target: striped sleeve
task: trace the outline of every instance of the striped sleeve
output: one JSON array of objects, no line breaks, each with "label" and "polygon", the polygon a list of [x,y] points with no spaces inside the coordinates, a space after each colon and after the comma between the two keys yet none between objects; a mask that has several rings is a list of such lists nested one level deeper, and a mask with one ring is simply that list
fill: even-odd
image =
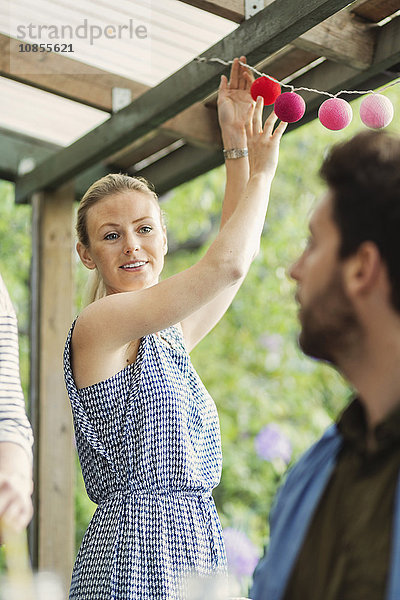
[{"label": "striped sleeve", "polygon": [[18,333],[16,316],[3,281],[0,275],[0,442],[10,442],[15,443],[23,447],[31,459],[33,439],[31,426],[26,414],[24,398],[21,386],[19,368]]}]

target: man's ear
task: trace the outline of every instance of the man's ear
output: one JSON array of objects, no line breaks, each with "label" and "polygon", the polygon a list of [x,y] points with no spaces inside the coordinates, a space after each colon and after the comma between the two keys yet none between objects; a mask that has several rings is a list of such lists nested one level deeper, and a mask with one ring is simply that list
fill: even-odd
[{"label": "man's ear", "polygon": [[90,254],[90,252],[88,248],[80,242],[78,242],[76,246],[76,249],[80,257],[81,261],[85,266],[87,268],[91,270],[95,269],[96,265],[93,260]]},{"label": "man's ear", "polygon": [[363,295],[371,291],[377,284],[382,273],[383,264],[380,252],[376,244],[370,240],[362,243],[354,254],[344,261],[344,275],[346,288],[351,296]]}]

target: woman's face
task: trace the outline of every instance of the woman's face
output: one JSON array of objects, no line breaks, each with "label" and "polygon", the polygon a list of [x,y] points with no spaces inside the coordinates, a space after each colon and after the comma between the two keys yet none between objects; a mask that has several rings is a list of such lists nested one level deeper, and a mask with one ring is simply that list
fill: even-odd
[{"label": "woman's face", "polygon": [[144,289],[157,283],[164,264],[164,257],[167,251],[167,241],[165,229],[162,225],[159,207],[151,195],[137,191],[126,191],[106,197],[89,208],[87,215],[87,225],[90,244],[88,249],[79,242],[77,248],[82,261],[88,269],[97,268],[105,286],[107,295],[114,293]]}]

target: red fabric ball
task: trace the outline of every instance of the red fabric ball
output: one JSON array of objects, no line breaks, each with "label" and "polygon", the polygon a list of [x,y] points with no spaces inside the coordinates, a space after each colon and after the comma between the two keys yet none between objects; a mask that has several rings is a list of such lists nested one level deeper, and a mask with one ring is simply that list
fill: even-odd
[{"label": "red fabric ball", "polygon": [[253,99],[256,100],[258,96],[262,96],[264,100],[264,105],[269,105],[273,104],[277,98],[281,93],[281,88],[278,82],[272,80],[265,76],[263,76],[256,79],[252,84],[250,92]]},{"label": "red fabric ball", "polygon": [[274,111],[278,118],[283,122],[292,123],[301,119],[305,112],[306,107],[304,99],[300,95],[293,92],[286,92],[280,95],[279,95],[275,102]]}]

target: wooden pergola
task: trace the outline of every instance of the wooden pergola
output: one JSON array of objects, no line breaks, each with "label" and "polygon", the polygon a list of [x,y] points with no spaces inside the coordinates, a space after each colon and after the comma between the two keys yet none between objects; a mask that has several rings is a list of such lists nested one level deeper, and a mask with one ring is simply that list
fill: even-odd
[{"label": "wooden pergola", "polygon": [[[31,549],[37,568],[58,572],[68,582],[74,556],[74,455],[71,416],[63,379],[61,358],[66,335],[73,316],[73,204],[94,180],[107,173],[121,171],[149,178],[161,194],[223,163],[216,109],[216,91],[221,73],[228,73],[228,68],[216,63],[192,61],[153,88],[89,65],[75,64],[73,60],[54,53],[47,53],[41,71],[31,69],[32,53],[21,54],[17,76],[10,68],[10,56],[19,41],[0,33],[0,75],[110,113],[108,120],[66,148],[0,129],[0,177],[15,182],[16,203],[31,202],[33,211],[31,409],[36,441],[35,450],[36,507]],[[202,54],[204,58],[218,57],[227,60],[245,54],[250,64],[280,80],[291,84],[335,93],[340,90],[375,89],[400,76],[400,0],[262,0],[182,0],[188,4],[239,23],[239,27]],[[305,91],[306,115],[292,129],[314,119],[322,100],[319,94]],[[133,102],[117,112],[112,112],[112,91],[115,87],[131,90]],[[23,175],[19,174],[21,159],[34,160],[34,168]]]}]

